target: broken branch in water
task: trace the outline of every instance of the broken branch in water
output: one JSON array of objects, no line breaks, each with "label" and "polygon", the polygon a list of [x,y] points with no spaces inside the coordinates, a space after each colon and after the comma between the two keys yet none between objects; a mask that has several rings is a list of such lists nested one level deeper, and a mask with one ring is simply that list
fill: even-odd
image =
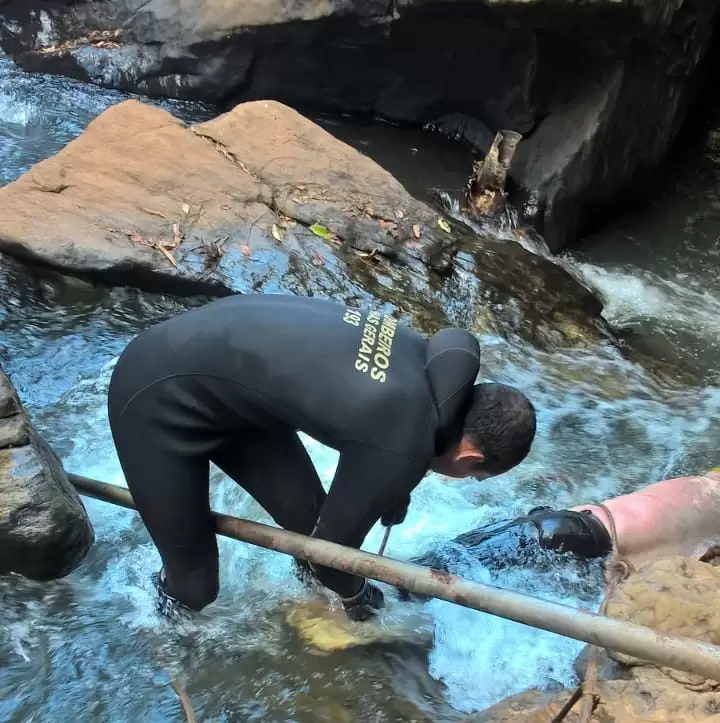
[{"label": "broken branch in water", "polygon": [[486,155],[482,160],[474,162],[471,175],[466,184],[465,200],[469,211],[475,215],[486,216],[492,216],[496,215],[504,210],[507,198],[506,185],[507,177],[516,148],[522,137],[520,133],[510,130],[502,130],[496,133],[491,146]]},{"label": "broken branch in water", "polygon": [[195,716],[191,700],[186,692],[182,687],[177,680],[173,679],[171,681],[171,686],[179,698],[188,723],[197,723],[197,720]]}]

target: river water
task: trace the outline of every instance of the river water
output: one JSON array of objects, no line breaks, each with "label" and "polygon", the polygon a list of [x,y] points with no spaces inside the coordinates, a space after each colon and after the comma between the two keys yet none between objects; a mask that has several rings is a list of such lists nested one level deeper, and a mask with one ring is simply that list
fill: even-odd
[{"label": "river water", "polygon": [[[284,610],[304,594],[293,580],[286,556],[220,539],[222,590],[218,601],[195,623],[173,629],[155,616],[149,575],[160,562],[135,513],[86,499],[98,540],[83,566],[65,579],[45,586],[10,578],[0,581],[0,720],[9,723],[56,721],[181,721],[185,719],[167,676],[178,676],[186,687],[201,721],[313,722],[318,721],[454,721],[528,687],[563,687],[573,684],[572,661],[582,644],[438,601],[412,606],[389,602],[386,625],[404,631],[404,641],[323,656],[304,645],[285,621]],[[453,535],[483,523],[521,513],[538,504],[561,506],[602,499],[674,475],[697,472],[717,464],[720,361],[716,350],[720,319],[720,281],[715,270],[720,249],[720,173],[714,162],[714,135],[702,157],[679,166],[658,201],[591,238],[582,250],[562,258],[603,292],[608,320],[638,334],[655,356],[681,360],[696,380],[692,387],[664,388],[631,363],[586,352],[546,353],[521,343],[484,336],[486,376],[524,388],[539,410],[539,438],[529,459],[518,470],[487,483],[447,483],[431,475],[419,486],[405,524],[391,534],[388,555],[406,559]],[[35,276],[8,259],[0,258],[0,363],[14,381],[38,428],[61,455],[68,470],[123,485],[106,418],[104,393],[118,352],[140,329],[186,307],[190,302],[123,289],[101,290]],[[125,96],[59,78],[23,75],[0,57],[0,182],[6,183],[80,133],[89,120]],[[379,160],[421,197],[432,185],[456,194],[467,171],[467,153],[423,134],[324,120],[326,127]],[[548,572],[467,570],[472,578],[574,605],[596,607],[599,599],[598,573],[567,564]],[[212,505],[217,510],[269,523],[264,512],[228,480],[214,476]],[[304,439],[326,483],[331,479],[338,456],[309,438]],[[186,104],[164,103],[170,111],[188,120],[208,117],[208,110]],[[363,548],[376,551],[383,532],[376,527]]]}]

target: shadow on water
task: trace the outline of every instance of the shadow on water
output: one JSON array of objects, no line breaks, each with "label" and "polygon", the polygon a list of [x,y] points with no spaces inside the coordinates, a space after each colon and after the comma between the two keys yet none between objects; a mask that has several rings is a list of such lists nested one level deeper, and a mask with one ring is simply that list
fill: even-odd
[{"label": "shadow on water", "polygon": [[[434,632],[432,647],[398,644],[320,656],[303,644],[284,621],[284,607],[303,597],[286,557],[220,538],[222,589],[219,599],[195,623],[173,630],[155,616],[149,575],[160,563],[136,514],[87,499],[98,540],[83,566],[63,580],[41,586],[10,577],[0,580],[0,719],[9,723],[34,720],[183,721],[177,698],[166,682],[175,674],[185,683],[202,721],[369,721],[451,721],[527,687],[572,684],[572,659],[582,646],[573,641],[437,601],[403,607],[390,594],[387,617],[413,634],[421,628]],[[650,380],[639,366],[584,350],[547,353],[520,341],[483,336],[484,376],[525,389],[538,409],[538,439],[528,460],[511,473],[484,484],[467,482],[450,484],[432,474],[417,489],[406,522],[392,533],[387,554],[405,560],[473,527],[526,512],[535,505],[564,506],[603,499],[676,474],[693,473],[717,463],[717,425],[712,422],[720,411],[720,390],[713,387],[667,389]],[[39,428],[62,457],[69,470],[123,485],[106,418],[106,388],[117,354],[140,329],[198,302],[122,289],[107,290],[52,275],[38,276],[0,257],[0,363],[11,376]],[[622,243],[608,261],[585,252],[567,260],[601,283],[612,319],[633,326],[641,318],[670,329],[701,313],[711,318],[718,292],[703,275],[703,263],[671,266],[643,267],[646,257],[631,258]],[[15,140],[2,148],[8,174],[18,174],[38,158],[54,153],[101,109],[124,96],[58,79],[12,75],[0,58],[0,69],[22,85],[0,84],[0,96],[20,102],[31,122],[0,100],[0,133]],[[499,573],[470,564],[467,576],[574,605],[597,603],[597,576],[569,564],[547,569],[525,566]],[[453,171],[435,181],[422,175],[431,165],[415,151],[417,138],[391,128],[346,127],[342,130],[358,144],[364,137],[393,170],[416,168],[416,193],[432,185],[453,188]],[[269,523],[264,511],[220,474],[213,475],[212,504],[217,510]],[[713,234],[713,192],[703,186],[688,192],[687,203],[706,219],[684,233],[689,245]],[[304,437],[324,483],[329,485],[337,460],[336,453]],[[645,242],[656,232],[652,216],[616,230]],[[656,280],[686,273],[675,293],[657,297]],[[679,198],[667,200],[667,224],[689,218]],[[716,343],[711,321],[692,329],[704,344]],[[376,525],[363,548],[377,551],[383,530]],[[19,126],[9,133],[9,121],[36,134],[37,143],[25,142]],[[607,234],[601,248],[609,248],[614,235]]]},{"label": "shadow on water", "polygon": [[641,208],[612,223],[601,233],[593,234],[565,256],[602,295],[606,303],[605,315],[618,327],[630,330],[632,339],[658,359],[681,360],[705,369],[707,378],[715,384],[720,377],[720,277],[718,270],[720,252],[720,127],[710,130],[704,149],[688,158],[674,159],[670,172],[657,197]]},{"label": "shadow on water", "polygon": [[471,169],[473,157],[468,147],[418,129],[401,129],[390,124],[353,121],[320,115],[309,116],[330,134],[367,155],[397,178],[412,195],[426,203],[436,201],[432,189],[440,189],[455,197],[460,197]]}]

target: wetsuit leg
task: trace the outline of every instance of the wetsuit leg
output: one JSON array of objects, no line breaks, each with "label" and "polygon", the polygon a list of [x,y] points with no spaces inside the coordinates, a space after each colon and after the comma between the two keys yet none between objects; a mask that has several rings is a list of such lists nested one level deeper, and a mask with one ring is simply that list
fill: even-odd
[{"label": "wetsuit leg", "polygon": [[[244,431],[223,444],[212,456],[212,460],[219,468],[252,496],[282,528],[309,536],[314,529],[326,495],[311,459],[294,429],[268,431],[264,430],[250,430]],[[306,561],[296,560],[304,578],[310,572]]]},{"label": "wetsuit leg", "polygon": [[182,447],[166,428],[155,421],[149,411],[153,403],[152,394],[143,395],[120,417],[110,412],[111,426],[116,448],[126,481],[140,515],[162,559],[167,593],[192,610],[200,610],[215,600],[218,592],[218,552],[214,524],[209,507],[209,461],[206,456],[183,453]]}]

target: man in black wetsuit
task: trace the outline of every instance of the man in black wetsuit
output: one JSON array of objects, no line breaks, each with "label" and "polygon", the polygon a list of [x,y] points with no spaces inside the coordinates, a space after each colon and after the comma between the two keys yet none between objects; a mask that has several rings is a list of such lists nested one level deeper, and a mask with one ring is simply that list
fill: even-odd
[{"label": "man in black wetsuit", "polygon": [[[430,469],[454,477],[483,479],[507,471],[525,459],[535,435],[535,412],[530,402],[516,389],[498,384],[474,384],[479,370],[480,345],[469,332],[456,328],[443,329],[428,339],[377,311],[359,310],[326,300],[284,295],[236,295],[206,304],[145,330],[124,349],[111,378],[108,405],[112,434],[126,480],[142,519],[162,557],[162,569],[154,578],[163,612],[201,610],[216,598],[218,591],[218,552],[209,503],[209,462],[214,463],[253,497],[282,528],[357,548],[379,518],[386,526],[404,521],[412,491]],[[362,621],[384,605],[381,590],[360,577],[326,568],[309,566],[317,579],[340,596],[350,618]],[[327,496],[297,432],[303,432],[340,453],[337,471]]]}]

